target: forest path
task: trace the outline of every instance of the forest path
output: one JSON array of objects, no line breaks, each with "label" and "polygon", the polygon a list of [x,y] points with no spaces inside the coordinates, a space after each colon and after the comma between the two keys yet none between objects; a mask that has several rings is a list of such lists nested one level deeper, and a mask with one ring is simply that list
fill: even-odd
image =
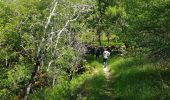
[{"label": "forest path", "polygon": [[111,77],[111,75],[109,71],[108,67],[104,67],[106,68],[103,68],[103,70],[105,77],[107,81],[110,81]]},{"label": "forest path", "polygon": [[88,59],[89,63],[88,61],[89,66],[93,67],[94,68],[92,72],[93,73],[93,77],[85,82],[85,83],[82,88],[83,88],[83,92],[82,95],[84,94],[83,98],[84,97],[85,97],[90,100],[92,99],[93,100],[115,100],[114,91],[113,87],[112,87],[114,83],[114,80],[111,78],[113,77],[109,70],[109,67],[105,67],[105,69],[102,64],[102,59],[96,60],[93,59],[93,57],[91,57]]},{"label": "forest path", "polygon": [[112,86],[113,82],[112,84],[113,81],[111,77],[111,72],[110,74],[109,69],[110,68],[106,67],[102,69],[104,70],[103,71],[105,78],[105,84],[103,85],[104,87],[104,94],[106,99],[107,97],[107,100],[113,100],[115,98],[114,95]]}]

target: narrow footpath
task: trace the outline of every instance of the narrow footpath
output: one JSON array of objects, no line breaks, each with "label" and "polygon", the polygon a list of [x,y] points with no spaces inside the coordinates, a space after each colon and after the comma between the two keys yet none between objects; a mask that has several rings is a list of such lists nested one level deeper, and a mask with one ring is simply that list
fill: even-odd
[{"label": "narrow footpath", "polygon": [[104,74],[107,81],[110,81],[111,75],[110,77],[110,73],[108,67],[104,67],[106,68],[103,68]]},{"label": "narrow footpath", "polygon": [[82,89],[81,93],[82,97],[84,97],[88,100],[115,100],[115,98],[113,86],[114,82],[113,84],[113,77],[109,70],[109,67],[103,68],[102,65],[103,67],[102,62],[102,60],[97,60],[99,61],[92,60],[92,58],[91,58],[88,63],[90,64],[88,65],[94,68],[92,72],[93,77],[85,82],[82,87]]},{"label": "narrow footpath", "polygon": [[105,82],[106,82],[104,86],[105,87],[104,90],[105,90],[104,93],[107,99],[108,100],[114,100],[113,88],[111,86],[112,82],[111,77],[111,72],[110,74],[109,69],[110,68],[107,67],[103,68],[103,72],[106,80]]}]

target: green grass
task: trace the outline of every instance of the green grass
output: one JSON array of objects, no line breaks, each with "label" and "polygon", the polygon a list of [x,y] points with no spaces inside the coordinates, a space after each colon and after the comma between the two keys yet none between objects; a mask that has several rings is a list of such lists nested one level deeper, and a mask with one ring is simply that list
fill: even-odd
[{"label": "green grass", "polygon": [[109,61],[109,70],[111,74],[111,81],[107,82],[102,72],[101,68],[102,60],[96,61],[95,61],[93,57],[90,56],[88,59],[89,59],[89,65],[94,67],[101,72],[100,72],[90,79],[85,81],[85,82],[81,87],[83,94],[82,94],[84,98],[87,98],[84,100],[170,100],[170,73],[170,69],[166,67],[164,68],[159,67],[161,66],[156,66],[156,63],[154,63],[145,58],[141,57],[127,57],[125,58],[116,56],[111,58]]},{"label": "green grass", "polygon": [[87,70],[87,72],[81,75],[77,76],[76,76],[70,81],[63,79],[58,80],[58,85],[57,83],[54,87],[50,87],[44,88],[41,90],[39,90],[30,95],[29,96],[28,100],[76,100],[77,98],[81,98],[80,96],[79,89],[80,91],[80,87],[85,81],[86,80],[91,79],[91,72],[90,74]]},{"label": "green grass", "polygon": [[104,75],[102,65],[102,58],[96,61],[94,56],[90,55],[89,57],[89,55],[85,57],[87,60],[86,66],[88,70],[84,74],[74,77],[73,81],[67,82],[69,81],[64,81],[59,84],[58,84],[53,88],[47,88],[34,94],[30,96],[30,100],[170,100],[170,70],[167,66],[163,68],[159,66],[156,66],[155,63],[149,61],[149,60],[142,57],[127,57],[125,58],[116,56],[109,59],[109,65],[108,67],[111,74],[111,78],[110,81],[107,81]]},{"label": "green grass", "polygon": [[[100,61],[95,61],[95,57],[93,56],[87,56],[84,58],[86,58],[88,63],[85,64],[86,68],[86,72],[80,75],[74,76],[72,80],[70,81],[63,79],[65,78],[58,79],[58,84],[53,87],[49,88],[51,87],[44,88],[41,90],[37,90],[39,91],[35,92],[29,96],[29,100],[79,100],[86,99],[87,97],[82,95],[88,94],[86,92],[82,90],[82,86],[84,86],[86,82],[92,82],[89,80],[95,80],[91,83],[96,82],[92,85],[94,85],[98,87],[90,87],[93,88],[99,89],[98,86],[99,85],[95,85],[101,80],[103,80],[104,76],[98,77],[98,75],[102,75],[102,64],[101,66],[102,59],[98,60]],[[91,88],[88,86],[87,86],[87,87]],[[98,66],[101,65],[100,67]],[[95,73],[96,70],[96,75]]]},{"label": "green grass", "polygon": [[[112,58],[110,61],[111,64],[109,65],[110,71],[114,77],[112,79],[112,87],[114,90],[114,96],[120,100],[169,100],[170,98],[170,78],[168,78],[170,75],[170,69],[162,70],[164,68],[156,68],[155,64],[150,62],[149,61],[149,60],[143,58],[139,58],[129,57],[130,58],[114,57],[116,58]],[[160,78],[160,76],[161,74],[162,78],[164,81],[162,82]]]},{"label": "green grass", "polygon": [[94,56],[88,56],[86,57],[89,67],[90,65],[93,69],[94,67],[93,73],[93,77],[92,77],[84,82],[84,83],[81,87],[81,91],[79,92],[83,95],[82,96],[81,100],[113,100],[113,96],[115,96],[111,94],[113,94],[111,88],[108,83],[108,80],[107,82],[103,72],[102,58],[98,59],[100,60],[95,60]]}]

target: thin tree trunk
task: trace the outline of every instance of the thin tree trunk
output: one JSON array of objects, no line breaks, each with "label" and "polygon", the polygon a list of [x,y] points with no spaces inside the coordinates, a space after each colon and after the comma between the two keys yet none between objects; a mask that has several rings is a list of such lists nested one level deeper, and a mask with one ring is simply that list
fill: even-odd
[{"label": "thin tree trunk", "polygon": [[110,36],[107,36],[107,41],[109,46],[110,40]]},{"label": "thin tree trunk", "polygon": [[52,86],[54,87],[56,80],[56,76],[54,74]]},{"label": "thin tree trunk", "polygon": [[33,71],[31,75],[31,77],[28,84],[26,86],[25,91],[24,89],[25,92],[23,96],[24,97],[20,97],[22,98],[20,99],[27,100],[28,96],[29,95],[33,85],[35,83],[35,79],[38,72],[39,72],[39,68],[41,64],[41,57],[38,57],[35,65]]},{"label": "thin tree trunk", "polygon": [[98,40],[99,45],[101,46],[102,45],[101,40],[101,31],[99,30],[97,30]]},{"label": "thin tree trunk", "polygon": [[107,42],[109,47],[110,39],[110,32],[106,32]]}]

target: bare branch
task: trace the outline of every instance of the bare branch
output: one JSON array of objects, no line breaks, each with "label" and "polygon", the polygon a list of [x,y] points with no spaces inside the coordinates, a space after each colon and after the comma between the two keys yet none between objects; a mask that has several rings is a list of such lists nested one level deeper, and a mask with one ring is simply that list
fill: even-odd
[{"label": "bare branch", "polygon": [[[60,38],[61,33],[65,30],[69,23],[77,20],[79,16],[79,14],[76,18],[68,20],[65,25],[59,32],[57,35],[57,38],[56,43],[54,47],[55,49],[57,47],[58,43],[58,42]],[[76,12],[75,10],[73,16],[77,13]]]},{"label": "bare branch", "polygon": [[48,20],[45,26],[45,29],[47,29],[51,21],[52,16],[53,16],[58,3],[58,0],[54,0],[53,2],[55,2],[52,12],[51,11],[49,18],[48,16]]}]

